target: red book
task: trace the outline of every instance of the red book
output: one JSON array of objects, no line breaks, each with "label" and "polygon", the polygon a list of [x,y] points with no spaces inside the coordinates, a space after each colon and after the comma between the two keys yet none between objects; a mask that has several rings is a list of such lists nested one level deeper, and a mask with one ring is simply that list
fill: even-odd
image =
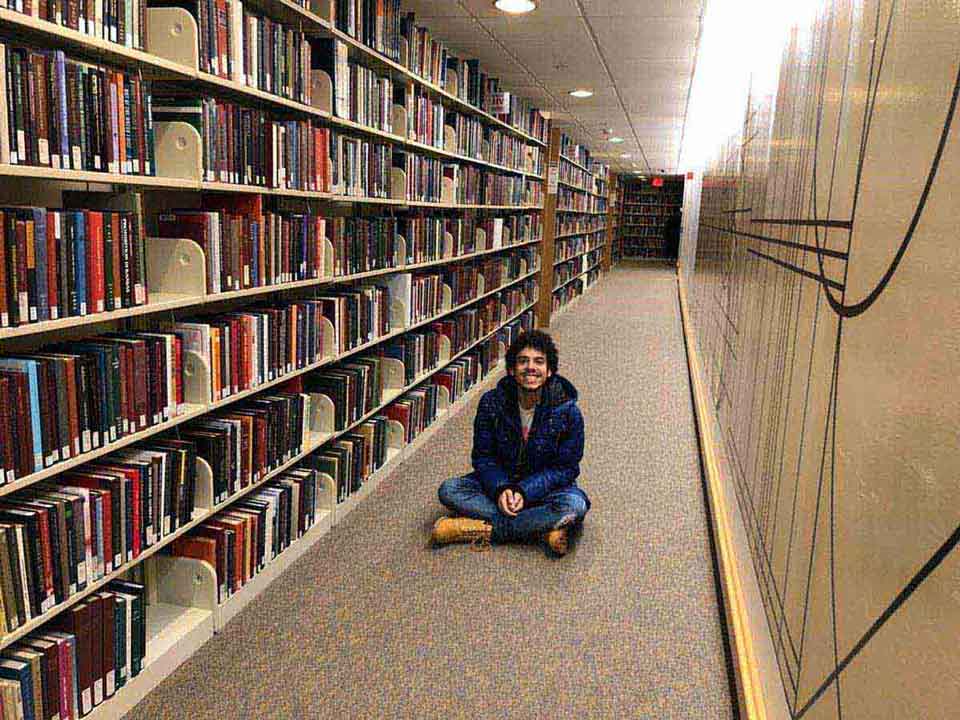
[{"label": "red book", "polygon": [[102,313],[105,309],[104,245],[103,230],[103,212],[84,210],[87,232],[87,255],[86,260],[88,284],[87,300],[90,313]]},{"label": "red book", "polygon": [[174,360],[175,396],[178,409],[185,403],[183,381],[183,339],[179,336],[175,336],[174,341]]},{"label": "red book", "polygon": [[[117,212],[109,213],[109,219],[111,223],[113,242],[111,247],[112,253],[112,266],[114,297],[114,308],[119,309],[125,306],[126,299],[123,296],[121,274],[121,213]],[[140,304],[135,301],[130,303],[132,305]]]},{"label": "red book", "polygon": [[[47,211],[46,252],[46,262],[48,297],[48,304],[51,319],[58,319],[60,315],[59,298],[59,251],[56,234],[53,230],[55,222],[54,213]],[[0,267],[4,267],[1,262]]]},{"label": "red book", "polygon": [[4,211],[0,211],[0,326],[4,327],[8,327],[10,323],[8,304],[7,266],[6,237],[6,219]]}]

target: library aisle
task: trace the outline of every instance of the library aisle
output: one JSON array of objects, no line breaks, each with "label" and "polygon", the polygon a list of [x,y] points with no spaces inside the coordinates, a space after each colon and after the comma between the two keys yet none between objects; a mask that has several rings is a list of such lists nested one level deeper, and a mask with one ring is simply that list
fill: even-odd
[{"label": "library aisle", "polygon": [[663,268],[617,269],[555,321],[552,331],[560,348],[561,371],[578,387],[588,434],[581,481],[594,503],[578,543],[565,559],[552,560],[537,546],[496,546],[488,552],[473,552],[466,546],[427,548],[430,526],[441,513],[435,490],[443,478],[468,470],[473,416],[479,395],[380,485],[376,491],[127,716],[140,719],[209,718],[651,718],[732,718],[732,714],[699,471],[674,271]]}]

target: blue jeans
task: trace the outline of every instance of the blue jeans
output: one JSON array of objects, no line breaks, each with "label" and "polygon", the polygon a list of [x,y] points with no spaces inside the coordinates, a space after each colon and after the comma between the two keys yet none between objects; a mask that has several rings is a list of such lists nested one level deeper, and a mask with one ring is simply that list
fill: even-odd
[{"label": "blue jeans", "polygon": [[537,540],[547,531],[573,525],[582,521],[588,510],[588,503],[582,491],[577,488],[566,488],[549,493],[538,503],[525,508],[514,517],[503,514],[494,502],[484,492],[479,480],[472,473],[465,476],[448,479],[441,484],[438,493],[440,502],[457,515],[484,520],[492,524],[491,541],[500,543]]}]

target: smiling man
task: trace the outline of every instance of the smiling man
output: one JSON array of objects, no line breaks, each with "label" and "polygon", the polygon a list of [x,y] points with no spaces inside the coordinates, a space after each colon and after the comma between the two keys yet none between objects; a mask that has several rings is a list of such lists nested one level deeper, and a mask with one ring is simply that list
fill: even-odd
[{"label": "smiling man", "polygon": [[441,518],[434,526],[432,540],[437,545],[459,542],[501,543],[542,539],[555,554],[562,556],[568,552],[568,530],[583,519],[591,504],[585,493],[575,484],[584,447],[584,421],[576,404],[578,393],[570,382],[558,374],[558,353],[550,335],[536,330],[521,334],[506,352],[507,376],[481,398],[474,425],[472,473],[444,481],[439,489],[439,500],[457,516]]}]

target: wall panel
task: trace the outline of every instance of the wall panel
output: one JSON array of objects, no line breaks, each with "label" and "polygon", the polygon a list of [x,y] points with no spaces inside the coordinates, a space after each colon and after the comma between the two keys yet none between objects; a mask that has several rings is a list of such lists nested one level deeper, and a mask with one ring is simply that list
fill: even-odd
[{"label": "wall panel", "polygon": [[956,670],[960,632],[960,385],[960,134],[954,113],[960,79],[960,3],[844,2],[825,2],[813,22],[788,34],[777,79],[768,92],[753,86],[744,109],[742,130],[717,149],[703,176],[696,238],[685,232],[683,269],[703,373],[723,445],[725,482],[736,501],[746,533],[750,563],[758,583],[787,703],[794,718],[934,718],[955,716],[960,699]]}]

